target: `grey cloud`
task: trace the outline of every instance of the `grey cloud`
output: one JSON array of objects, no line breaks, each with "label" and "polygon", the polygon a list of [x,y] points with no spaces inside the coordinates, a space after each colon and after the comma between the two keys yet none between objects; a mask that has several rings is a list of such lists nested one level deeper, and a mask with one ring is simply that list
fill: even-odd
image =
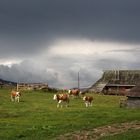
[{"label": "grey cloud", "polygon": [[47,82],[50,86],[62,88],[67,88],[76,87],[77,85],[78,71],[80,74],[80,85],[81,87],[85,86],[89,86],[91,85],[101,77],[102,71],[102,70],[109,69],[140,69],[140,65],[138,61],[134,61],[130,62],[131,57],[125,60],[126,61],[119,59],[113,58],[109,59],[104,56],[97,58],[93,56],[88,56],[86,57],[82,55],[73,55],[72,57],[62,56],[55,56],[44,59],[44,60],[40,59],[36,59],[24,61],[23,62],[19,64],[15,64],[10,68],[6,66],[0,65],[0,78],[17,82]]},{"label": "grey cloud", "polygon": [[105,51],[110,53],[111,52],[118,52],[119,54],[119,52],[132,53],[140,53],[140,48],[136,47],[134,47],[130,49],[119,49],[107,51]]},{"label": "grey cloud", "polygon": [[[80,72],[80,85],[81,87],[90,85],[94,82],[96,81],[99,76],[99,74],[97,77],[97,71],[92,68],[93,69],[89,69],[85,67],[80,67],[80,65],[86,65],[80,58],[80,56],[77,60],[76,57],[71,59],[66,57],[58,57],[54,58],[49,58],[49,60],[46,60],[46,65],[43,61],[41,64],[42,59],[37,62],[36,63],[36,59],[31,61],[27,60],[19,64],[15,64],[10,67],[4,66],[5,65],[0,65],[0,78],[7,80],[10,80],[16,82],[47,82],[51,87],[68,88],[75,87],[77,86],[77,82],[78,72]],[[96,74],[96,75],[94,74],[95,72]]]},{"label": "grey cloud", "polygon": [[35,82],[39,83],[40,82],[47,82],[52,83],[52,82],[56,84],[55,82],[57,82],[57,72],[46,71],[48,70],[44,67],[41,67],[41,69],[38,65],[31,61],[25,61],[20,64],[15,64],[10,67],[2,65],[0,65],[0,76],[2,79],[9,80],[16,82],[26,82],[24,83],[28,82],[31,83]]},{"label": "grey cloud", "polygon": [[94,65],[98,71],[110,69],[140,69],[140,63],[138,61],[130,62],[130,61],[129,57],[127,61],[126,61],[119,59],[121,60],[115,59],[106,59],[108,58],[104,59],[103,58],[98,60],[94,63]]}]

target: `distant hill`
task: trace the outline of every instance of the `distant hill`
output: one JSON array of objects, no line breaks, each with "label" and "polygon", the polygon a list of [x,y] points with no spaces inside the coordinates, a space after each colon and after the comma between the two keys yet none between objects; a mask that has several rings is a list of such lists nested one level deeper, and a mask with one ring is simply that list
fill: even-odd
[{"label": "distant hill", "polygon": [[16,86],[18,84],[16,82],[8,81],[1,79],[0,80],[0,84],[1,88],[3,86]]}]

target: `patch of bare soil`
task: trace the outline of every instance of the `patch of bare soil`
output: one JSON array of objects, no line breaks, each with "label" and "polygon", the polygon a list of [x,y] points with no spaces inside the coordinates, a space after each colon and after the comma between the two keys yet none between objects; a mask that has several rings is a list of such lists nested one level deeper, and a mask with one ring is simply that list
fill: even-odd
[{"label": "patch of bare soil", "polygon": [[125,132],[129,130],[136,130],[140,129],[140,122],[136,121],[134,122],[127,122],[119,124],[116,124],[110,125],[94,128],[95,129],[85,130],[77,131],[75,132],[62,135],[61,135],[56,139],[59,140],[97,140],[102,137],[105,136],[113,135]]}]

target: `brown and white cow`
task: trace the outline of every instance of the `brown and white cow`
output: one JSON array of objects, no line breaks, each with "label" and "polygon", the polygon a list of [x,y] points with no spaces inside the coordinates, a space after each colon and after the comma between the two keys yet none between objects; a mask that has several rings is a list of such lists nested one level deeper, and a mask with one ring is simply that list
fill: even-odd
[{"label": "brown and white cow", "polygon": [[84,96],[83,99],[85,102],[86,107],[92,106],[93,97],[91,96]]},{"label": "brown and white cow", "polygon": [[71,89],[68,91],[69,95],[73,95],[71,96],[78,98],[80,93],[80,90],[78,89]]},{"label": "brown and white cow", "polygon": [[20,100],[19,101],[21,94],[21,93],[17,91],[11,91],[11,101],[19,102]]},{"label": "brown and white cow", "polygon": [[57,108],[61,105],[61,109],[63,107],[63,103],[67,104],[66,105],[66,107],[68,107],[69,101],[69,95],[67,94],[55,94],[53,98],[53,99],[58,101]]}]

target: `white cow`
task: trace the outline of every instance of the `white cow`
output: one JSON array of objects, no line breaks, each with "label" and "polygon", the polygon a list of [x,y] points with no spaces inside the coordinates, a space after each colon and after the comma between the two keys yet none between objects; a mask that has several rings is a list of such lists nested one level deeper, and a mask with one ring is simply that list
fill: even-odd
[{"label": "white cow", "polygon": [[66,107],[68,107],[69,101],[69,95],[67,94],[55,94],[53,98],[53,99],[58,101],[57,108],[61,105],[61,109],[63,105],[63,103],[66,103]]},{"label": "white cow", "polygon": [[85,102],[86,107],[92,106],[93,97],[91,96],[84,96],[83,99]]},{"label": "white cow", "polygon": [[11,94],[11,101],[19,102],[20,100],[19,101],[21,94],[21,93],[17,91],[12,91]]}]

